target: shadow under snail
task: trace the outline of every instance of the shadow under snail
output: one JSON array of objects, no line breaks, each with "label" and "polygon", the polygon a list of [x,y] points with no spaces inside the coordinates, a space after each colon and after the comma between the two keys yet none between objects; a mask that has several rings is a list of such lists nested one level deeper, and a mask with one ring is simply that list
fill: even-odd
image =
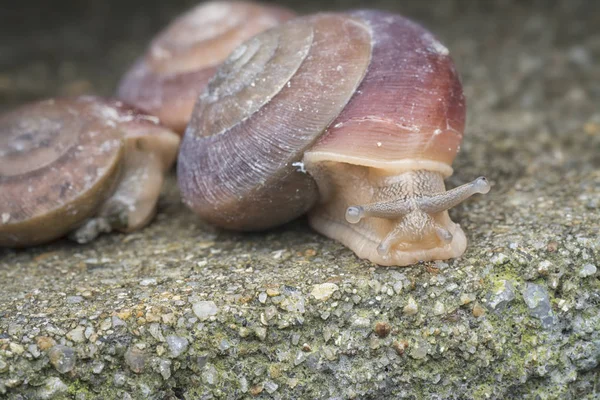
[{"label": "shadow under snail", "polygon": [[294,13],[284,8],[245,1],[212,1],[200,4],[178,17],[152,40],[145,54],[137,60],[121,81],[117,90],[117,96],[124,101],[160,118],[162,124],[178,132],[183,132],[190,118],[195,102],[220,63],[226,59],[233,49],[254,35],[292,18]]},{"label": "shadow under snail", "polygon": [[404,266],[420,261],[459,257],[466,248],[466,238],[459,225],[450,220],[447,210],[476,193],[487,193],[491,187],[484,177],[449,191],[445,191],[444,178],[452,174],[452,163],[459,149],[465,124],[465,102],[459,77],[448,51],[432,34],[419,25],[398,15],[377,11],[364,10],[343,14],[324,13],[295,19],[254,37],[237,48],[218,70],[197,103],[183,140],[178,160],[178,178],[184,203],[210,223],[229,229],[245,231],[266,229],[282,224],[308,212],[309,222],[315,230],[344,244],[359,256],[378,264]]},{"label": "shadow under snail", "polygon": [[116,230],[127,232],[145,226],[153,216],[165,173],[175,161],[179,140],[178,135],[158,124],[156,117],[145,114],[119,102],[88,96],[71,99],[51,99],[21,106],[0,116],[0,246],[19,247],[41,244],[58,238],[72,231],[72,237],[79,242],[88,242],[101,232]]}]

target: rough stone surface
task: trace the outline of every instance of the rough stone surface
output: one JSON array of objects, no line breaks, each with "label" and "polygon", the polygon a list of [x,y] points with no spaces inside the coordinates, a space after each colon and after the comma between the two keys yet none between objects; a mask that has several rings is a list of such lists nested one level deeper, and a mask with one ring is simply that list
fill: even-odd
[{"label": "rough stone surface", "polygon": [[[85,246],[66,241],[24,250],[0,250],[0,398],[113,399],[233,399],[237,398],[284,399],[595,399],[600,391],[600,278],[594,270],[600,262],[600,2],[582,0],[534,2],[504,0],[423,2],[376,0],[361,5],[396,10],[427,25],[450,50],[461,73],[468,102],[468,125],[449,188],[485,174],[493,185],[490,193],[460,204],[449,213],[465,229],[470,245],[461,259],[424,263],[407,269],[381,268],[359,259],[341,245],[316,234],[303,219],[266,233],[240,234],[219,231],[199,221],[181,206],[173,175],[169,177],[153,224],[138,233],[105,235]],[[115,2],[61,0],[39,3],[34,12],[19,2],[0,9],[0,109],[54,94],[112,93],[121,73],[138,56],[152,34],[186,6],[181,2]],[[336,284],[329,298],[318,300],[312,295],[315,285]],[[324,3],[306,0],[298,11],[316,11]],[[196,305],[212,301],[218,312],[207,314]],[[390,325],[389,334],[380,336],[374,328],[380,321]],[[178,357],[173,357],[181,342],[168,337],[186,338],[188,346]],[[547,316],[553,316],[553,324],[543,325]]]}]

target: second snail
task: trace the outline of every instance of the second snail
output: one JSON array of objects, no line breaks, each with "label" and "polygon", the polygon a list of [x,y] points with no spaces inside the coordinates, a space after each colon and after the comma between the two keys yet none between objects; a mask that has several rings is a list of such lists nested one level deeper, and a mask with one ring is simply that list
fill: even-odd
[{"label": "second snail", "polygon": [[292,17],[293,13],[284,9],[247,2],[216,1],[200,4],[179,17],[154,39],[147,52],[124,76],[117,92],[121,101],[91,96],[72,98],[51,98],[23,105],[0,116],[0,246],[15,247],[33,246],[55,240],[66,235],[80,243],[92,241],[98,234],[115,230],[130,232],[141,228],[151,221],[165,174],[174,163],[180,138],[170,129],[181,131],[189,119],[194,102],[218,64],[223,61],[231,50],[253,35]]}]

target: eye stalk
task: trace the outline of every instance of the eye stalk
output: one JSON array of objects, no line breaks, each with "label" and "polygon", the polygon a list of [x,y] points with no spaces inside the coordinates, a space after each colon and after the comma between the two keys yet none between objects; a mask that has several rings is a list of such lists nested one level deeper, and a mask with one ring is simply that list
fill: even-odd
[{"label": "eye stalk", "polygon": [[478,193],[485,194],[489,192],[490,188],[490,184],[485,177],[480,177],[471,182],[460,186],[449,191],[429,196],[424,196],[422,199],[418,200],[419,209],[430,214],[438,213],[449,209],[461,203],[473,195]]},{"label": "eye stalk", "polygon": [[361,206],[351,206],[346,209],[346,219],[349,223],[356,224],[366,217],[389,218],[387,219],[399,218],[415,210],[420,210],[430,214],[438,213],[449,209],[459,204],[473,195],[479,193],[484,194],[488,193],[490,189],[490,185],[485,177],[480,177],[473,181],[446,192],[430,195],[423,196],[415,199],[401,199],[397,200],[373,203]]}]

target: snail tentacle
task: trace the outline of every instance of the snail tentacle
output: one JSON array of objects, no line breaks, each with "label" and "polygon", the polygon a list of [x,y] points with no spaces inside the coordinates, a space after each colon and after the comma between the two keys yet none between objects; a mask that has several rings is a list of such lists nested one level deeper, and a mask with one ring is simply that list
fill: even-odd
[{"label": "snail tentacle", "polygon": [[347,208],[346,213],[346,220],[350,223],[358,223],[363,218],[368,217],[389,218],[387,219],[399,218],[409,213],[412,208],[410,202],[404,199],[396,199],[396,200],[373,203],[361,206],[352,206]]},{"label": "snail tentacle", "polygon": [[418,200],[418,205],[421,210],[430,214],[438,213],[449,209],[459,204],[475,194],[479,193],[484,194],[489,192],[490,188],[490,184],[485,177],[479,177],[473,181],[448,191],[427,196],[425,196]]},{"label": "snail tentacle", "polygon": [[388,233],[380,243],[377,248],[377,252],[381,257],[386,258],[392,246],[400,240],[406,233],[406,227],[402,224],[398,224]]}]

